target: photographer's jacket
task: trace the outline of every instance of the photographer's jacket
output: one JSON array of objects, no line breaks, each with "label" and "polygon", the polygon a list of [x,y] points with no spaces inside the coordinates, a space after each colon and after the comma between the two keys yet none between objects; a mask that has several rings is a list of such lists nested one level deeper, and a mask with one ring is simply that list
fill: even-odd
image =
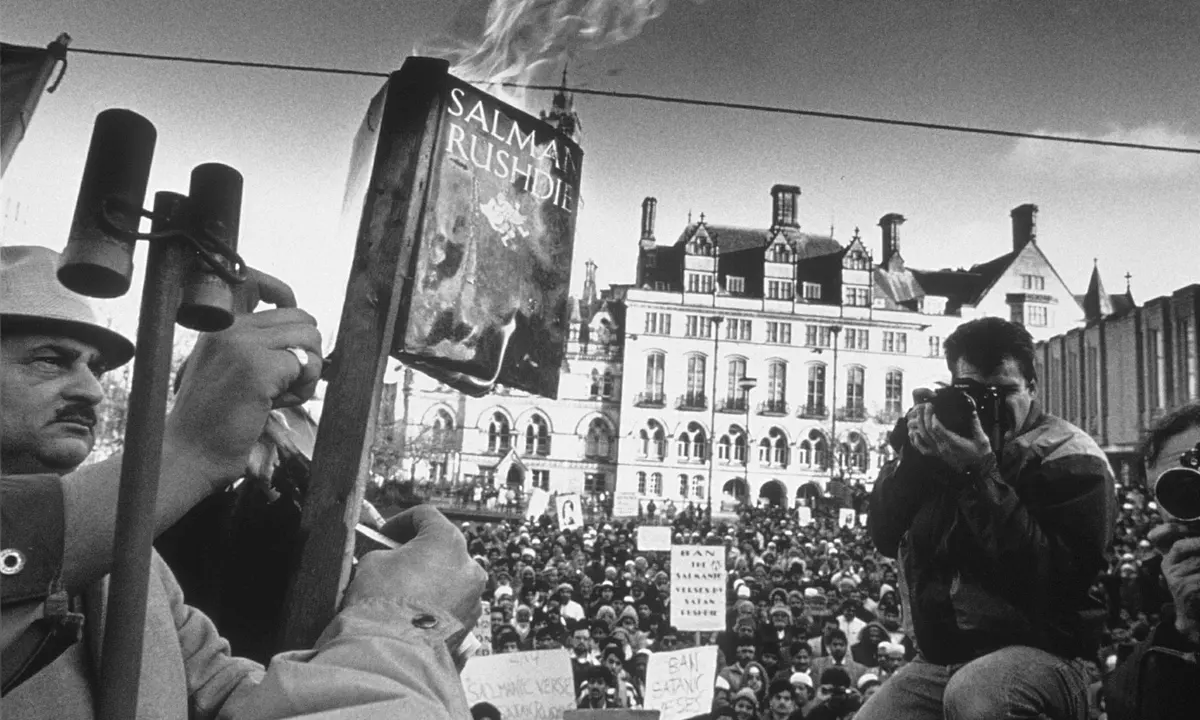
[{"label": "photographer's jacket", "polygon": [[1104,552],[1115,523],[1114,479],[1106,457],[1091,438],[1068,422],[1044,413],[1035,402],[1023,427],[1004,447],[999,462],[990,454],[983,468],[972,474],[955,473],[941,461],[918,454],[911,446],[898,448],[899,458],[883,468],[872,493],[868,525],[874,543],[882,554],[899,559],[905,615],[924,658],[939,665],[966,662],[1007,645],[1029,645],[1068,657],[1093,657],[1104,622],[1104,605],[1089,595],[1089,588],[1105,564]]}]

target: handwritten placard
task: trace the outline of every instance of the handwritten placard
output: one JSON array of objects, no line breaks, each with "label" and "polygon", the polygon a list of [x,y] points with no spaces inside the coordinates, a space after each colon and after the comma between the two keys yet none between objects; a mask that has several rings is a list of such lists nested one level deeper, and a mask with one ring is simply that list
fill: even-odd
[{"label": "handwritten placard", "polygon": [[856,520],[856,512],[851,508],[841,508],[838,512],[838,522],[839,526],[849,528],[854,527]]},{"label": "handwritten placard", "polygon": [[535,488],[530,492],[526,510],[524,515],[527,519],[536,520],[542,516],[547,510],[549,502],[549,494],[544,490],[540,488]]},{"label": "handwritten placard", "polygon": [[652,653],[647,667],[645,705],[647,709],[656,709],[660,711],[660,720],[679,720],[696,716],[708,712],[712,706],[717,660],[717,646],[704,646],[689,649]]},{"label": "handwritten placard", "polygon": [[613,511],[613,516],[619,518],[636,517],[638,513],[639,504],[637,492],[618,492],[614,494]]},{"label": "handwritten placard", "polygon": [[726,549],[722,546],[707,546],[673,545],[671,549],[670,623],[678,629],[689,631],[717,631],[725,629],[726,586],[725,581]]},{"label": "handwritten placard", "polygon": [[469,707],[481,702],[489,702],[500,711],[504,720],[547,720],[561,718],[566,710],[575,708],[572,670],[568,650],[556,649],[472,657],[460,674]]},{"label": "handwritten placard", "polygon": [[637,550],[642,551],[656,551],[667,552],[671,550],[671,526],[639,526],[637,530]]}]

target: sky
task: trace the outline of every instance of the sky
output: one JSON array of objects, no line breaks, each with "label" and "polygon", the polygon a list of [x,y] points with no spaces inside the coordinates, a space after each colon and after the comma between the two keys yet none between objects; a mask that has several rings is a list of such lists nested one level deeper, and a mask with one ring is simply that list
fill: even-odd
[{"label": "sky", "polygon": [[[1200,248],[1200,156],[1101,148],[582,95],[576,97],[585,154],[572,283],[578,293],[586,259],[597,262],[600,286],[634,281],[642,198],[658,198],[657,240],[672,243],[692,213],[713,223],[765,228],[770,223],[770,186],[779,183],[799,185],[801,229],[849,240],[857,227],[878,256],[881,215],[903,213],[902,252],[910,267],[968,267],[1011,249],[1010,209],[1027,201],[1040,205],[1038,243],[1074,292],[1084,293],[1095,258],[1110,293],[1123,291],[1127,271],[1139,303],[1198,281],[1195,258]],[[594,32],[572,42],[568,83],[580,87],[1200,148],[1200,3],[1183,0],[591,0],[591,5],[643,9],[652,16],[619,44],[595,49]],[[133,60],[73,53],[60,90],[43,98],[31,128],[4,178],[5,241],[64,247],[94,118],[104,108],[125,107],[147,116],[159,130],[150,190],[186,191],[190,168],[204,162],[227,162],[245,175],[240,250],[250,264],[287,280],[333,342],[353,246],[338,233],[352,138],[381,79]],[[7,0],[0,21],[5,42],[42,46],[67,31],[76,47],[386,71],[446,32],[480,27],[486,0],[331,1],[211,0],[207,2]],[[135,293],[108,305],[117,326],[132,333],[136,320]],[[564,58],[552,51],[531,81],[557,82]],[[548,105],[549,94],[529,91],[524,102],[534,112]],[[532,6],[586,6],[585,0],[530,0]],[[537,37],[537,24],[522,18],[520,39]]]}]

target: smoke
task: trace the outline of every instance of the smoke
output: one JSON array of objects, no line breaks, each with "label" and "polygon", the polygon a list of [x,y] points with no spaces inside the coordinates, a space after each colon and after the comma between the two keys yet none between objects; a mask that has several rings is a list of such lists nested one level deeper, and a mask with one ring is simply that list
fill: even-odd
[{"label": "smoke", "polygon": [[668,0],[466,0],[444,35],[419,43],[414,54],[447,59],[451,64],[451,72],[457,77],[481,85],[534,82],[545,72],[557,69],[570,59],[620,44],[639,35],[646,24],[662,15],[667,10]]}]

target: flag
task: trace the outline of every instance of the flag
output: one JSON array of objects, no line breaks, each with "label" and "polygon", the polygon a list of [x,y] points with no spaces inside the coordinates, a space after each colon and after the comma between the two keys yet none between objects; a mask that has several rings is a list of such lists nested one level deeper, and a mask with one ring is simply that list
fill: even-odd
[{"label": "flag", "polygon": [[4,100],[0,107],[0,176],[4,173],[18,145],[26,133],[42,93],[46,88],[54,68],[59,60],[66,62],[66,48],[71,38],[65,33],[45,48],[29,47],[0,43],[0,95]]}]

